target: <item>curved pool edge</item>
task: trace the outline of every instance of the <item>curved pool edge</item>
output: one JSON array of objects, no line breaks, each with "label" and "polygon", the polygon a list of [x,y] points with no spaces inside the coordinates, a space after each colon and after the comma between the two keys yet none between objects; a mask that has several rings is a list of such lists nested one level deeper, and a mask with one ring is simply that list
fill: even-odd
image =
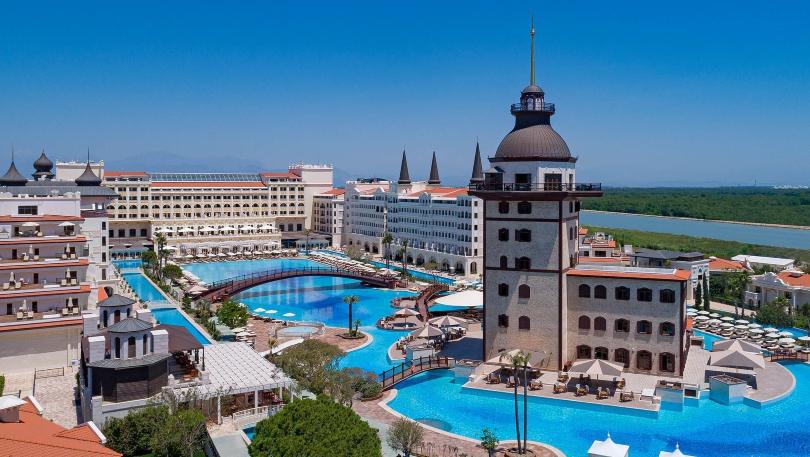
[{"label": "curved pool edge", "polygon": [[[383,410],[397,418],[404,418],[410,420],[415,420],[403,414],[388,406],[388,403],[397,398],[398,391],[395,387],[389,390],[390,394],[376,404]],[[418,422],[421,427],[445,436],[475,444],[476,446],[480,445],[480,440],[455,433],[446,431],[420,422]],[[558,457],[567,457],[562,451],[549,444],[532,440],[528,440],[529,443],[549,449],[552,452]],[[506,440],[500,443],[516,442],[515,440]]]},{"label": "curved pool edge", "polygon": [[[790,376],[791,384],[787,390],[773,397],[763,401],[749,400],[753,406],[760,409],[777,404],[791,396],[796,388],[797,384],[795,375],[785,367],[783,363],[778,363],[784,371]],[[791,363],[807,363],[805,362],[797,361]]]},{"label": "curved pool edge", "polygon": [[[360,332],[367,336],[367,341],[362,344],[361,345],[354,348],[349,349],[345,351],[347,354],[364,348],[372,344],[374,340],[374,336],[369,333],[363,330]],[[328,327],[327,325],[327,328],[338,328],[336,327]]]}]

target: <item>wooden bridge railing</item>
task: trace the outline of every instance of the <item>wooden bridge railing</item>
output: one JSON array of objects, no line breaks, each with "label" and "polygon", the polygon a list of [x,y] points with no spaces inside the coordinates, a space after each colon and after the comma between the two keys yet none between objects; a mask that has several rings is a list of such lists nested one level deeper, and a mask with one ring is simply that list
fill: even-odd
[{"label": "wooden bridge railing", "polygon": [[454,364],[454,359],[446,356],[428,356],[404,362],[399,365],[380,373],[379,377],[383,390],[390,388],[399,382],[422,372],[434,369],[443,368],[451,368]]}]

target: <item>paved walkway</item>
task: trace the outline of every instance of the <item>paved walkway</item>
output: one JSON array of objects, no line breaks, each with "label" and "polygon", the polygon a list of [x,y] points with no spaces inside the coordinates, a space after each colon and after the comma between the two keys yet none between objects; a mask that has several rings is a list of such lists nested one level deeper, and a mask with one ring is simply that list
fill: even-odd
[{"label": "paved walkway", "polygon": [[78,405],[77,386],[74,372],[66,367],[64,376],[36,379],[36,397],[44,409],[43,416],[64,427],[71,428],[82,422],[80,407]]}]

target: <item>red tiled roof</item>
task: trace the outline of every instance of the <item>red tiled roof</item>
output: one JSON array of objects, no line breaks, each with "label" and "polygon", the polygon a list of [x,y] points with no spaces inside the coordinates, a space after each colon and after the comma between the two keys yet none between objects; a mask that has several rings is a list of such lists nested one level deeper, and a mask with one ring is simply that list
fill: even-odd
[{"label": "red tiled roof", "polygon": [[568,271],[567,275],[585,277],[604,277],[617,278],[640,279],[662,280],[675,281],[685,281],[690,279],[691,273],[688,271],[679,269],[672,273],[653,273],[629,271],[596,270],[586,269],[579,269],[575,268]]},{"label": "red tiled roof", "polygon": [[19,413],[20,421],[13,423],[0,423],[0,456],[29,457],[75,457],[98,456],[119,456],[123,455],[102,445],[100,439],[86,423],[71,429],[66,429],[42,417],[27,398],[25,403],[19,407]]},{"label": "red tiled roof", "polygon": [[106,292],[104,287],[99,287],[98,290],[98,302],[100,302],[108,298],[108,294]]},{"label": "red tiled roof", "polygon": [[616,246],[616,240],[602,241],[593,240],[589,245],[593,248],[615,248]]},{"label": "red tiled roof", "polygon": [[142,171],[105,171],[104,173],[105,177],[109,177],[130,176],[147,176],[147,173]]},{"label": "red tiled roof", "polygon": [[337,188],[336,189],[332,189],[328,191],[324,192],[318,195],[327,196],[333,196],[344,195],[345,193],[345,189]]},{"label": "red tiled roof", "polygon": [[265,188],[266,185],[258,181],[178,181],[174,182],[168,181],[161,181],[159,182],[152,182],[152,187],[161,188],[193,188],[197,187],[204,188]]},{"label": "red tiled roof", "polygon": [[299,175],[289,172],[264,172],[259,175],[265,178],[285,178],[300,179]]},{"label": "red tiled roof", "polygon": [[709,263],[709,269],[712,271],[742,271],[746,269],[744,265],[740,262],[736,261],[719,258],[712,258]]},{"label": "red tiled roof", "polygon": [[586,227],[580,227],[579,230],[579,235],[581,235],[583,236],[588,234],[588,228]]},{"label": "red tiled roof", "polygon": [[0,223],[27,222],[51,222],[74,221],[84,221],[84,218],[78,216],[58,215],[49,215],[27,216],[3,215],[5,216],[0,216]]},{"label": "red tiled roof", "polygon": [[[46,328],[51,328],[78,325],[82,325],[82,318],[79,317],[74,319],[54,320],[37,320],[21,321],[12,325],[6,325],[0,326],[0,332],[8,332],[13,331]],[[2,457],[3,453],[0,453],[0,457]]]},{"label": "red tiled roof", "polygon": [[793,271],[782,271],[777,275],[780,280],[789,285],[795,287],[801,287],[810,288],[810,274],[797,272]]}]

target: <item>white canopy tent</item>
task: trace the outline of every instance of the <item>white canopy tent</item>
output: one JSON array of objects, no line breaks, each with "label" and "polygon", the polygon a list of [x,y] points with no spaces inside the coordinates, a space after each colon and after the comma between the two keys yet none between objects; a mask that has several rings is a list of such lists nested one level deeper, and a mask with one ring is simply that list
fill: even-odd
[{"label": "white canopy tent", "polygon": [[594,441],[588,451],[588,457],[628,457],[629,451],[629,446],[615,443],[611,438],[609,432],[605,441],[596,440]]},{"label": "white canopy tent", "polygon": [[711,353],[710,361],[710,365],[717,367],[733,368],[738,369],[746,369],[765,368],[765,362],[762,355],[737,349],[721,351]]},{"label": "white canopy tent", "polygon": [[672,452],[662,451],[659,453],[659,457],[695,457],[693,456],[687,455],[682,453],[679,448],[679,444],[677,443],[676,442],[675,450]]},{"label": "white canopy tent", "polygon": [[474,290],[466,290],[460,292],[440,297],[433,302],[433,305],[442,305],[452,307],[464,308],[477,307],[483,307],[483,292]]},{"label": "white canopy tent", "polygon": [[621,376],[624,368],[622,364],[610,362],[605,360],[597,359],[586,359],[574,361],[568,371],[570,373],[579,373],[589,375],[614,377]]}]

